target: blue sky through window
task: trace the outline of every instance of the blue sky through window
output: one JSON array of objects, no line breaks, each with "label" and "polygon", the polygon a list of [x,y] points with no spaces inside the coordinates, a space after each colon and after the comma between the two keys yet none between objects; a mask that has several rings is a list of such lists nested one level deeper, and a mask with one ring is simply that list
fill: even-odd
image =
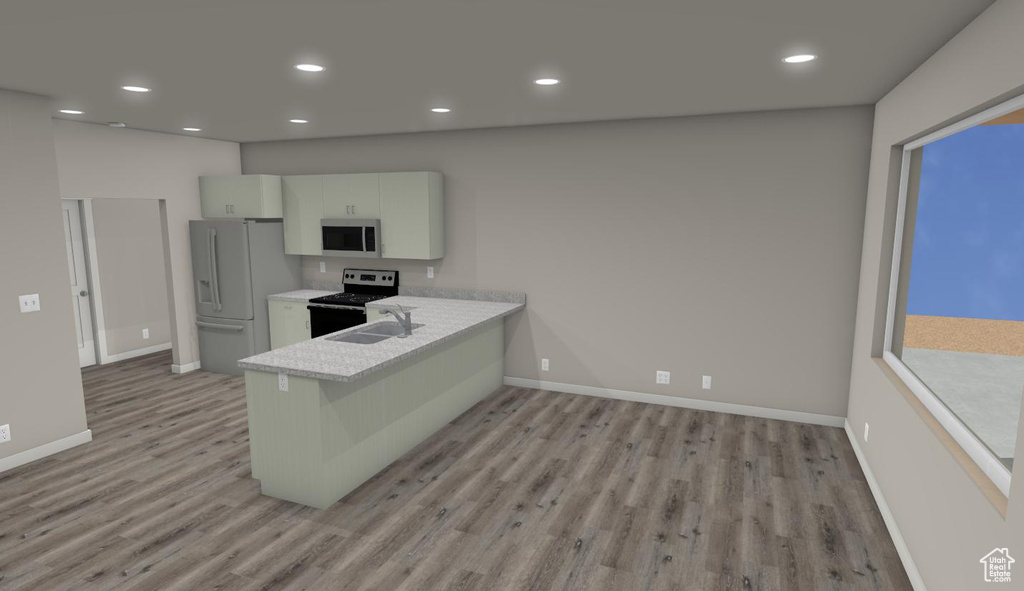
[{"label": "blue sky through window", "polygon": [[972,128],[924,147],[918,209],[913,248],[907,314],[1009,320],[1024,320],[1024,125],[992,125]]}]

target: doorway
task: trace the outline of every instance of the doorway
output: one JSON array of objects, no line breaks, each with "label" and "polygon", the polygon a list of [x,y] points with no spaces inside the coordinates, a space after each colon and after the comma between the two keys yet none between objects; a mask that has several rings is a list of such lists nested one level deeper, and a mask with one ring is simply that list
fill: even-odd
[{"label": "doorway", "polygon": [[61,201],[65,241],[70,279],[70,296],[72,301],[80,367],[86,367],[96,364],[96,355],[95,340],[92,319],[92,308],[91,291],[83,233],[81,202],[67,199]]},{"label": "doorway", "polygon": [[61,200],[72,296],[81,367],[107,364],[173,349],[174,312],[170,287],[172,283],[167,243],[166,203],[157,199],[87,198],[69,198]]}]

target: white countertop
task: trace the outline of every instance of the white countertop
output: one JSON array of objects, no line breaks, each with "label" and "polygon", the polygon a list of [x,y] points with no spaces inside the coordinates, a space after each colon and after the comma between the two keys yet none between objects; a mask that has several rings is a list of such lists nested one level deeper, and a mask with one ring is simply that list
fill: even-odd
[{"label": "white countertop", "polygon": [[266,299],[274,301],[288,301],[309,303],[307,302],[314,298],[323,297],[337,293],[341,290],[326,291],[328,290],[304,289],[270,295]]},{"label": "white countertop", "polygon": [[[524,308],[526,304],[426,297],[396,296],[368,304],[368,308],[378,308],[396,304],[412,309],[412,322],[424,325],[414,330],[411,336],[404,338],[393,337],[375,344],[353,344],[325,340],[329,335],[278,349],[240,360],[239,365],[242,369],[280,373],[323,380],[348,382],[357,380],[395,363],[413,356],[483,325],[503,318]],[[361,325],[341,332],[346,333],[357,332],[368,325]]]}]

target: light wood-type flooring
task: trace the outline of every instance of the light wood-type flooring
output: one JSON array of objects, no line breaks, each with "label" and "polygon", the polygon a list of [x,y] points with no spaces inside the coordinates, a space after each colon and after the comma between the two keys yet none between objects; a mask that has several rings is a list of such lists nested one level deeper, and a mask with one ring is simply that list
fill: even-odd
[{"label": "light wood-type flooring", "polygon": [[321,511],[262,496],[250,472],[243,379],[201,372],[172,376],[167,353],[83,371],[87,414],[94,442],[0,474],[0,590],[241,589],[417,590],[480,589],[881,590],[911,588],[846,436],[840,429],[509,387],[497,391],[331,508]]}]

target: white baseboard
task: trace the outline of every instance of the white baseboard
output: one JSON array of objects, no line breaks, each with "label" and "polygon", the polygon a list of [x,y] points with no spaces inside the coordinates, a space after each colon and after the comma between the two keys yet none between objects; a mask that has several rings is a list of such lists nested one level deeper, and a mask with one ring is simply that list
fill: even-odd
[{"label": "white baseboard", "polygon": [[89,442],[92,440],[91,430],[88,429],[80,433],[21,452],[5,458],[0,458],[0,473],[28,463]]},{"label": "white baseboard", "polygon": [[916,591],[926,591],[926,587],[913,559],[909,549],[896,523],[895,519],[867,462],[857,439],[848,420],[843,425],[855,453],[880,512],[913,588]]},{"label": "white baseboard", "polygon": [[733,414],[835,427],[842,427],[845,421],[843,417],[761,407],[664,395],[552,382],[504,376],[504,385],[615,399]]},{"label": "white baseboard", "polygon": [[173,373],[178,374],[182,374],[197,370],[201,368],[201,364],[198,360],[190,363],[178,365],[179,364],[172,364],[171,369]]},{"label": "white baseboard", "polygon": [[111,355],[103,355],[101,352],[101,364],[106,364],[121,361],[154,353],[170,350],[172,347],[172,342],[168,342],[152,346],[125,352]]}]

